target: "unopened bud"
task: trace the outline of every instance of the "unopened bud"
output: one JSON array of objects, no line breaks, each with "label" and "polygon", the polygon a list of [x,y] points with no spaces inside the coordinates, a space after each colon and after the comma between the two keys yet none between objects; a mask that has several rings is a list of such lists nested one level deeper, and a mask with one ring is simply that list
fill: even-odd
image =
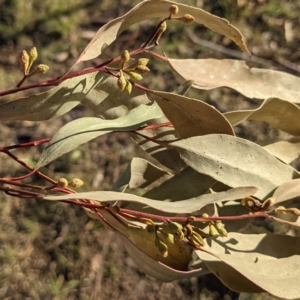
[{"label": "unopened bud", "polygon": [[132,90],[132,85],[130,81],[126,80],[126,85],[124,91],[125,91],[129,94],[131,94]]},{"label": "unopened bud", "polygon": [[216,221],[214,224],[215,228],[216,228],[220,235],[220,236],[225,237],[229,236],[228,235],[228,234],[225,228],[224,229],[224,224],[220,221]]},{"label": "unopened bud", "polygon": [[209,233],[211,236],[215,236],[218,235],[218,232],[215,227],[211,224],[209,224]]},{"label": "unopened bud", "polygon": [[122,91],[124,90],[127,84],[127,82],[125,78],[122,70],[120,70],[120,75],[117,81],[118,88]]},{"label": "unopened bud", "polygon": [[20,59],[21,67],[23,71],[23,72],[25,76],[28,72],[29,61],[30,59],[28,54],[26,50],[22,50],[20,55]]},{"label": "unopened bud", "polygon": [[185,23],[190,23],[194,21],[195,19],[192,15],[188,14],[185,14],[185,15],[178,19]]},{"label": "unopened bud", "polygon": [[44,64],[39,64],[33,72],[33,73],[37,74],[41,73],[39,74],[43,74],[45,73],[49,70],[49,66],[48,66]]},{"label": "unopened bud", "polygon": [[132,80],[138,81],[143,79],[142,75],[138,74],[140,73],[134,72],[130,72],[132,71],[127,72],[125,69],[124,72],[126,72],[127,76],[128,74]]},{"label": "unopened bud", "polygon": [[128,51],[126,50],[124,50],[121,55],[121,60],[124,66],[130,59],[130,55]]},{"label": "unopened bud", "polygon": [[161,254],[162,254],[163,257],[167,257],[168,255],[168,246],[158,238],[155,241],[156,246]]},{"label": "unopened bud", "polygon": [[206,244],[205,243],[203,239],[198,233],[194,232],[193,233],[189,238],[188,240],[194,245],[197,247],[202,247]]},{"label": "unopened bud", "polygon": [[156,41],[157,46],[159,44],[159,40],[160,40],[162,34],[166,31],[167,27],[167,24],[165,20],[160,26],[158,30]]},{"label": "unopened bud", "polygon": [[177,14],[179,11],[179,9],[177,5],[171,5],[169,9],[169,12],[172,14]]},{"label": "unopened bud", "polygon": [[70,181],[69,182],[69,186],[76,188],[77,188],[81,187],[84,183],[81,179],[77,178],[75,178]]},{"label": "unopened bud", "polygon": [[68,180],[64,178],[60,178],[57,182],[57,186],[61,188],[65,188],[68,187]]},{"label": "unopened bud", "polygon": [[29,52],[29,60],[28,73],[32,65],[37,58],[38,57],[38,53],[36,47],[33,47]]},{"label": "unopened bud", "polygon": [[135,72],[140,73],[138,74],[142,74],[150,71],[150,70],[147,66],[143,65],[140,65],[135,68]]},{"label": "unopened bud", "polygon": [[33,62],[37,59],[38,55],[38,53],[36,47],[33,47],[29,52],[29,56],[31,61]]}]

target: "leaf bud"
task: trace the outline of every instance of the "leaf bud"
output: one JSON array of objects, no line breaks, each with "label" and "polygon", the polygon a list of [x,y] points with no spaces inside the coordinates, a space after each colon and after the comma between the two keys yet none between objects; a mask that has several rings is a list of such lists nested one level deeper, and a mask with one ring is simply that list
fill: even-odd
[{"label": "leaf bud", "polygon": [[20,59],[21,67],[23,71],[24,75],[28,74],[29,59],[29,56],[26,50],[22,50],[20,55]]},{"label": "leaf bud", "polygon": [[132,90],[132,85],[130,81],[126,80],[126,85],[124,90],[129,94],[131,94]]},{"label": "leaf bud", "polygon": [[84,183],[81,179],[77,178],[75,178],[70,181],[69,182],[69,186],[76,188],[77,188],[81,187]]},{"label": "leaf bud", "polygon": [[195,19],[192,15],[188,14],[183,15],[181,18],[178,19],[185,23],[190,23],[194,21]]},{"label": "leaf bud", "polygon": [[177,5],[171,5],[169,9],[169,12],[172,14],[177,14],[179,11],[179,9]]},{"label": "leaf bud", "polygon": [[57,182],[57,186],[61,188],[65,188],[68,187],[68,180],[64,178],[60,178]]},{"label": "leaf bud", "polygon": [[127,84],[127,82],[124,75],[122,70],[120,70],[120,75],[117,81],[118,88],[122,91],[124,90]]},{"label": "leaf bud", "polygon": [[128,50],[124,50],[121,55],[121,60],[124,66],[130,59],[130,54]]},{"label": "leaf bud", "polygon": [[42,74],[46,73],[49,69],[49,66],[48,66],[44,64],[39,64],[36,68],[32,73],[33,74]]}]

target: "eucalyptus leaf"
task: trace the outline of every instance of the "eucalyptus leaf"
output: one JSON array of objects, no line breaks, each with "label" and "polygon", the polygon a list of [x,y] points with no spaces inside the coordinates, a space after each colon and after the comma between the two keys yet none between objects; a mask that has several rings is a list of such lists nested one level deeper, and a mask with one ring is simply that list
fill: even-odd
[{"label": "eucalyptus leaf", "polygon": [[55,201],[75,199],[87,199],[101,202],[120,201],[138,203],[146,205],[156,209],[162,211],[170,213],[192,213],[199,210],[206,205],[211,203],[215,203],[221,201],[226,201],[240,199],[244,197],[249,196],[253,194],[258,190],[254,187],[238,187],[240,188],[230,189],[230,190],[218,193],[207,194],[197,197],[185,200],[175,202],[171,202],[159,201],[137,196],[132,194],[113,192],[99,191],[79,193],[72,194],[60,196],[47,196],[42,199],[48,200]]},{"label": "eucalyptus leaf", "polygon": [[65,80],[60,85],[45,92],[26,97],[20,98],[1,105],[0,106],[0,120],[19,120],[42,121],[65,114],[79,104],[93,89],[97,85],[108,76],[101,73],[95,72]]},{"label": "eucalyptus leaf", "polygon": [[245,61],[226,59],[221,60],[215,59],[169,59],[169,62],[174,70],[186,80],[194,80],[194,84],[193,87],[203,90],[208,90],[220,87],[228,87],[233,89],[250,98],[265,99],[273,97],[289,101],[289,102],[300,103],[300,78],[284,72],[264,69],[250,68],[246,65]]},{"label": "eucalyptus leaf", "polygon": [[207,192],[216,182],[216,180],[209,176],[199,173],[193,169],[189,167],[187,167],[179,173],[167,180],[157,187],[154,188],[144,194],[144,197],[152,199],[161,200],[167,200],[176,201],[196,197]]},{"label": "eucalyptus leaf", "polygon": [[214,133],[234,135],[233,129],[230,124],[222,114],[213,107],[201,101],[172,93],[154,91],[148,93],[149,100],[150,99],[157,102],[163,111],[165,115],[171,122],[181,138],[185,138]]},{"label": "eucalyptus leaf", "polygon": [[81,118],[68,123],[63,127],[54,135],[49,144],[44,150],[36,167],[37,168],[44,166],[58,157],[76,148],[80,145],[90,140],[99,136],[115,130],[126,131],[135,130],[149,120],[158,118],[163,114],[160,109],[156,104],[150,106],[142,105],[134,109],[124,116],[114,120],[105,120],[98,118]]},{"label": "eucalyptus leaf", "polygon": [[285,182],[278,187],[275,191],[273,195],[274,201],[275,206],[281,205],[286,205],[282,203],[292,200],[295,200],[298,204],[299,207],[300,193],[300,179],[293,179],[295,180],[290,180]]},{"label": "eucalyptus leaf", "polygon": [[201,9],[174,2],[162,0],[153,1],[149,0],[141,2],[124,15],[109,22],[100,28],[93,38],[76,61],[74,65],[78,64],[79,62],[89,60],[95,58],[101,54],[103,45],[110,45],[121,33],[132,25],[148,19],[159,18],[166,18],[169,14],[169,7],[174,4],[178,6],[180,11],[180,15],[189,14],[195,18],[195,22],[201,24],[210,29],[218,33],[226,36],[237,44],[245,52],[249,53],[242,36],[240,32],[226,20],[213,15]]},{"label": "eucalyptus leaf", "polygon": [[263,147],[269,152],[269,153],[278,158],[284,162],[288,164],[295,160],[296,159],[300,156],[300,139],[299,137],[297,138],[293,138],[286,141],[280,141]]},{"label": "eucalyptus leaf", "polygon": [[231,187],[246,186],[257,186],[259,189],[255,196],[263,198],[278,186],[288,180],[299,177],[299,173],[291,167],[279,161],[261,147],[253,143],[243,139],[228,135],[218,135],[214,134],[204,136],[194,137],[170,143],[168,146],[172,147],[178,150],[182,159],[191,167],[200,173],[205,174]]},{"label": "eucalyptus leaf", "polygon": [[246,120],[262,121],[266,122],[275,128],[283,131],[295,136],[300,135],[300,108],[296,105],[287,101],[276,98],[269,98],[264,101],[260,107],[254,110],[242,110],[224,113],[225,116],[233,126],[235,126]]},{"label": "eucalyptus leaf", "polygon": [[[117,79],[113,77],[109,77],[98,85],[81,103],[106,119],[115,119],[125,115],[134,108],[142,104],[150,104],[152,103],[145,92],[135,87],[130,95],[119,89],[117,85]],[[172,141],[177,139],[176,133],[174,129],[170,127],[160,127],[149,130],[138,131],[142,134],[149,137],[149,139],[139,135],[131,133],[129,134],[132,138],[148,155],[147,159],[150,160],[153,156],[153,160],[172,170],[179,171],[185,164],[180,158],[178,152],[172,149],[168,149],[150,140],[154,139],[162,141]],[[144,125],[152,125],[170,122],[165,116],[157,119],[149,121]],[[189,85],[189,83],[183,86],[178,92],[185,92]]]},{"label": "eucalyptus leaf", "polygon": [[114,185],[114,191],[122,192],[127,187],[131,189],[134,188],[151,189],[156,186],[157,186],[164,181],[173,175],[169,174],[164,170],[156,166],[145,159],[134,157],[126,169],[123,173],[118,179]]},{"label": "eucalyptus leaf", "polygon": [[210,273],[204,264],[204,268],[195,270],[185,271],[180,271],[170,267],[152,258],[143,251],[137,247],[127,239],[121,236],[121,238],[129,254],[134,261],[140,269],[148,275],[156,279],[164,282],[168,282],[180,279],[189,278],[203,275]]},{"label": "eucalyptus leaf", "polygon": [[228,238],[218,238],[215,240],[208,241],[208,246],[204,247],[205,251],[195,251],[198,256],[217,277],[229,288],[239,292],[249,292],[254,293],[266,291],[278,297],[289,299],[300,297],[300,287],[298,284],[298,275],[300,264],[300,238],[288,236],[270,234],[250,235],[234,233],[230,233]]}]

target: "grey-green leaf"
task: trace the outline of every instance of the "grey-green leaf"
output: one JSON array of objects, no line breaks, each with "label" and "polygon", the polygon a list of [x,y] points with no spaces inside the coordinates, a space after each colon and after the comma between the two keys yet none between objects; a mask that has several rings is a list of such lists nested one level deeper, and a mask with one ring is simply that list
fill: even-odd
[{"label": "grey-green leaf", "polygon": [[300,155],[300,137],[295,137],[297,138],[292,138],[286,141],[280,141],[263,147],[267,150],[267,151],[284,162],[288,164],[299,157]]},{"label": "grey-green leaf", "polygon": [[280,130],[284,131],[290,134],[295,136],[300,135],[300,110],[298,106],[294,104],[287,101],[276,98],[269,98],[264,101],[260,107],[254,110],[243,110],[228,112],[224,114],[231,124],[233,126],[237,125],[242,122],[246,120],[263,121],[269,123],[273,127]]},{"label": "grey-green leaf", "polygon": [[60,196],[48,196],[43,198],[46,200],[50,200],[55,201],[73,199],[88,199],[97,201],[101,202],[120,201],[138,203],[146,205],[158,210],[171,213],[192,213],[199,210],[206,205],[212,203],[223,201],[236,200],[254,194],[258,189],[254,187],[238,187],[240,188],[230,189],[230,190],[218,193],[207,194],[197,197],[185,200],[175,202],[171,202],[159,201],[137,196],[132,194],[113,192],[100,191],[90,192],[78,193]]},{"label": "grey-green leaf", "polygon": [[207,192],[216,182],[216,180],[209,176],[199,173],[193,169],[188,167],[182,171],[161,184],[157,187],[152,189],[144,194],[144,197],[159,200],[167,200],[176,201],[196,197]]},{"label": "grey-green leaf", "polygon": [[37,168],[44,166],[58,157],[76,148],[80,145],[96,137],[115,130],[128,131],[137,129],[142,125],[149,120],[161,117],[163,114],[160,109],[156,104],[150,106],[142,105],[134,109],[124,116],[114,120],[105,120],[98,118],[84,118],[78,119],[69,123],[63,127],[54,135],[49,144],[44,150],[36,167]]},{"label": "grey-green leaf", "polygon": [[265,99],[272,97],[283,99],[295,103],[300,103],[300,78],[283,72],[271,70],[254,68],[249,68],[244,61],[227,59],[220,60],[216,59],[169,59],[169,62],[175,71],[186,80],[195,80],[193,87],[204,90],[208,90],[219,87],[228,87],[237,91],[250,98]]},{"label": "grey-green leaf", "polygon": [[164,170],[144,159],[135,157],[132,160],[126,169],[123,173],[118,179],[114,185],[114,191],[123,192],[126,187],[131,188],[136,188],[151,189],[157,186],[164,181],[173,175],[169,174]]},{"label": "grey-green leaf", "polygon": [[298,283],[300,262],[300,237],[285,236],[270,234],[250,235],[235,233],[230,233],[228,238],[220,238],[211,241],[205,249],[207,252],[197,250],[195,251],[198,256],[217,277],[229,288],[239,292],[261,292],[265,291],[282,298],[287,299],[292,299],[300,297],[300,287]]},{"label": "grey-green leaf", "polygon": [[249,53],[242,36],[240,32],[226,20],[211,14],[201,9],[174,2],[162,0],[154,1],[148,1],[150,0],[141,2],[124,15],[109,22],[101,27],[77,60],[74,65],[80,62],[92,59],[100,55],[102,51],[102,47],[104,44],[109,45],[125,30],[134,24],[148,19],[169,17],[169,7],[174,4],[178,6],[180,11],[180,15],[190,14],[195,18],[195,22],[203,25],[216,32],[226,36],[231,39],[245,52]]},{"label": "grey-green leaf", "polygon": [[65,114],[80,103],[88,94],[92,89],[108,76],[95,72],[65,80],[60,85],[45,92],[30,96],[21,98],[4,104],[0,106],[0,120],[23,120],[40,121],[50,119]]},{"label": "grey-green leaf", "polygon": [[163,111],[166,117],[170,120],[180,137],[183,138],[208,134],[215,133],[234,135],[233,129],[230,124],[222,114],[213,107],[201,101],[172,93],[154,91],[148,93],[149,100],[150,99],[157,102]]},{"label": "grey-green leaf", "polygon": [[278,160],[261,147],[253,143],[243,139],[227,135],[213,135],[194,137],[170,143],[169,146],[177,149],[180,154],[182,159],[191,167],[200,173],[208,175],[221,182],[231,187],[246,186],[256,186],[260,190],[254,195],[260,198],[264,198],[278,186],[288,180],[299,177],[299,173],[294,169]]}]

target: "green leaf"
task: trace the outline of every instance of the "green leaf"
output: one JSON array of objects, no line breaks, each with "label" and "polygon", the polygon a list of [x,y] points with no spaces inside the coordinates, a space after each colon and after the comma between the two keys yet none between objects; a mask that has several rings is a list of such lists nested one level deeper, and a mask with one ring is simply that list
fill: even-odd
[{"label": "green leaf", "polygon": [[230,233],[228,238],[221,238],[213,239],[209,242],[207,239],[208,246],[204,247],[205,251],[195,250],[197,255],[207,266],[227,287],[238,292],[256,293],[265,291],[278,297],[286,299],[292,299],[300,297],[300,287],[298,283],[300,262],[300,238],[288,236],[269,234],[260,234],[250,235],[235,233]]},{"label": "green leaf", "polygon": [[232,126],[235,126],[246,120],[262,121],[266,122],[275,128],[283,131],[295,136],[300,135],[300,108],[296,105],[287,101],[276,98],[269,98],[264,101],[260,107],[254,110],[243,110],[228,112],[223,115],[228,119]]},{"label": "green leaf", "polygon": [[193,87],[203,90],[208,90],[220,87],[228,87],[237,91],[250,98],[264,99],[272,97],[279,98],[291,102],[300,103],[300,78],[283,72],[271,70],[254,68],[249,68],[244,61],[238,60],[222,59],[224,60],[212,59],[169,59],[169,62],[174,70],[186,80],[195,80]]},{"label": "green leaf", "polygon": [[98,118],[84,118],[78,119],[69,123],[63,127],[54,135],[49,144],[44,150],[36,167],[37,168],[44,166],[58,157],[76,148],[80,145],[90,140],[99,136],[115,130],[128,131],[137,129],[147,121],[153,119],[157,118],[163,115],[159,107],[155,104],[150,106],[142,105],[131,111],[126,115],[120,118],[113,120],[105,120]]},{"label": "green leaf", "polygon": [[264,198],[278,186],[288,180],[299,177],[299,173],[289,166],[276,159],[261,147],[253,143],[243,139],[227,135],[214,135],[194,137],[170,143],[169,146],[178,150],[182,159],[191,167],[200,173],[205,174],[231,187],[246,186],[256,186],[260,190],[254,195],[260,198]]},{"label": "green leaf", "polygon": [[126,14],[109,22],[100,28],[88,45],[81,54],[74,64],[75,65],[82,61],[93,59],[101,54],[103,45],[110,45],[121,33],[132,25],[148,19],[159,18],[166,18],[169,14],[169,7],[174,4],[178,6],[180,11],[180,15],[190,14],[195,18],[195,22],[200,24],[218,33],[226,36],[237,44],[245,52],[249,53],[242,36],[240,32],[226,20],[213,15],[201,9],[170,1],[144,1],[137,5]]},{"label": "green leaf", "polygon": [[80,103],[98,83],[102,81],[108,76],[96,72],[72,78],[64,81],[58,86],[42,93],[18,99],[1,105],[0,108],[0,120],[23,120],[40,121],[50,119],[65,114]]},{"label": "green leaf", "polygon": [[241,187],[239,188],[231,189],[227,191],[216,193],[202,195],[191,199],[174,202],[159,201],[137,196],[132,194],[113,192],[99,191],[91,192],[77,193],[68,195],[58,196],[47,196],[42,199],[56,201],[72,199],[88,199],[97,201],[101,202],[120,201],[138,203],[146,205],[158,210],[170,213],[192,213],[199,210],[206,205],[212,203],[223,201],[236,200],[254,194],[258,189],[254,187]]},{"label": "green leaf", "polygon": [[181,138],[185,138],[214,133],[234,135],[232,127],[223,115],[213,107],[201,101],[172,93],[154,91],[148,93],[149,99],[157,102],[166,116],[171,122]]}]

